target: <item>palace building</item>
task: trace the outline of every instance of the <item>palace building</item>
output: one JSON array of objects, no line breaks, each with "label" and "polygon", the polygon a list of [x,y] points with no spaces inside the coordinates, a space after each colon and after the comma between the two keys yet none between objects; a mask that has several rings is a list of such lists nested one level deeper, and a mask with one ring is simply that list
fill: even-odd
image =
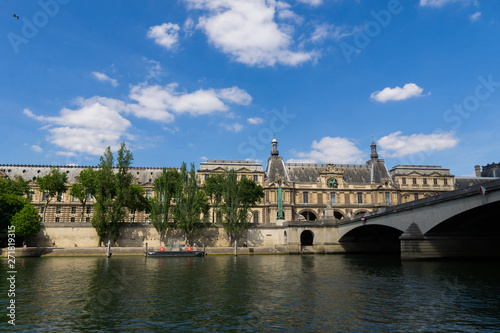
[{"label": "palace building", "polygon": [[[281,186],[284,221],[311,221],[325,219],[325,210],[333,211],[333,217],[338,220],[354,216],[359,216],[384,207],[420,199],[455,189],[455,178],[448,169],[438,166],[412,165],[398,165],[388,170],[383,159],[379,159],[376,144],[372,141],[370,159],[364,164],[337,164],[333,162],[325,164],[297,163],[286,163],[279,154],[277,139],[272,139],[271,152],[264,169],[261,164],[254,162],[230,160],[209,160],[201,163],[197,173],[200,185],[214,173],[220,173],[227,169],[234,169],[240,177],[245,177],[253,180],[264,188],[265,196],[259,204],[252,208],[251,222],[258,225],[276,224],[278,219],[278,191]],[[45,195],[37,190],[36,179],[49,173],[53,166],[27,165],[0,165],[0,176],[14,179],[19,176],[29,181],[33,190],[32,201],[42,216],[45,203]],[[80,222],[82,207],[78,200],[70,195],[69,190],[61,195],[60,201],[53,200],[47,207],[46,222]],[[147,197],[154,195],[153,188],[154,179],[161,173],[162,168],[132,167],[128,170],[134,175],[134,183],[143,186]],[[68,175],[68,186],[75,182],[76,176],[87,167],[81,166],[57,166],[60,170]],[[130,211],[125,223],[149,223],[149,216],[143,212]],[[90,223],[93,215],[93,198],[89,198],[84,213],[82,222]],[[211,210],[205,217],[205,221],[217,223],[217,215]]]}]

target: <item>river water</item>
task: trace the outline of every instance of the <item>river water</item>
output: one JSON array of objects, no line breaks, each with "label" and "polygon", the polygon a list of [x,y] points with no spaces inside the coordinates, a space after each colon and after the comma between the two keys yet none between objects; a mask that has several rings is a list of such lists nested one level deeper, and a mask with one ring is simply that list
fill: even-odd
[{"label": "river water", "polygon": [[[8,297],[7,260],[0,260],[2,279],[0,286],[1,313],[0,330],[34,332],[308,332],[489,332],[500,331],[500,266],[498,262],[403,262],[396,257],[349,255],[276,255],[231,256],[225,255],[199,258],[89,257],[73,257],[18,258],[16,262],[16,297]],[[9,325],[6,308],[10,299],[16,299],[15,326]]]}]

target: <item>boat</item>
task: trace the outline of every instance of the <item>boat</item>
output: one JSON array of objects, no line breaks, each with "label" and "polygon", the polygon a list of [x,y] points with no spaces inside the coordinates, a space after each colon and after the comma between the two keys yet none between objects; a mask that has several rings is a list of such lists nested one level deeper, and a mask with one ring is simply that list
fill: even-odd
[{"label": "boat", "polygon": [[154,251],[150,252],[146,252],[146,256],[157,257],[202,257],[206,254],[205,253],[204,251]]}]

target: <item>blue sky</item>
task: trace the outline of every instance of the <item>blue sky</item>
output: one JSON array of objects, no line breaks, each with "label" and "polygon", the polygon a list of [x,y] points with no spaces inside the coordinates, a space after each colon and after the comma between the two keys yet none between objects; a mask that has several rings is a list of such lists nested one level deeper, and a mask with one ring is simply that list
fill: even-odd
[{"label": "blue sky", "polygon": [[372,138],[378,145],[379,154],[389,168],[399,164],[443,165],[457,175],[471,175],[475,166],[500,161],[500,77],[499,54],[500,31],[499,2],[483,0],[402,0],[398,1],[308,0],[273,1],[265,0],[93,1],[60,0],[20,1],[2,0],[1,7],[0,72],[1,147],[0,164],[96,165],[107,145],[115,151],[123,140],[133,152],[135,166],[178,167],[182,161],[198,163],[208,159],[255,160],[265,162],[270,153],[274,132],[285,161],[325,163],[363,163],[369,159]]}]

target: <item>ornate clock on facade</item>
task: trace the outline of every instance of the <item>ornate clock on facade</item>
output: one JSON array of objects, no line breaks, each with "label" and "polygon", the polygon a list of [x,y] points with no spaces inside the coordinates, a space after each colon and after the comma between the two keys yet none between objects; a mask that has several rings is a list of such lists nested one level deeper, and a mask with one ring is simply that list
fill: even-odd
[{"label": "ornate clock on facade", "polygon": [[338,186],[338,184],[336,178],[333,178],[333,177],[329,179],[328,178],[327,185],[330,188],[337,188]]}]

